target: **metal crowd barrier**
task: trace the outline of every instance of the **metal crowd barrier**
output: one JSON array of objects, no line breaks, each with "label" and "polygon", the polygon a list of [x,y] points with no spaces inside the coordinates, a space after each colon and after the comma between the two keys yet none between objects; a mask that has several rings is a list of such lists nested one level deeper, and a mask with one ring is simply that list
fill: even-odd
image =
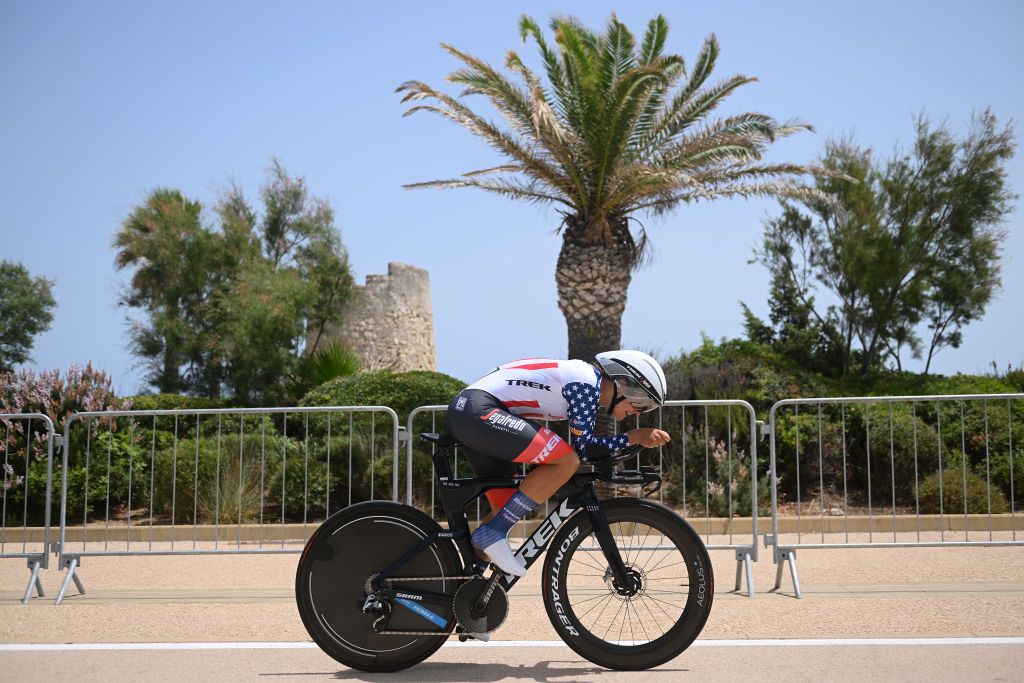
[{"label": "metal crowd barrier", "polygon": [[[708,548],[734,550],[737,559],[736,590],[741,590],[742,578],[746,577],[748,597],[754,594],[752,563],[758,558],[758,499],[767,504],[768,490],[759,492],[757,473],[757,422],[754,410],[747,402],[736,400],[708,400],[704,401],[668,401],[663,408],[631,420],[635,425],[616,425],[616,431],[623,431],[634,426],[657,427],[670,433],[672,440],[667,446],[645,451],[638,455],[634,466],[652,465],[662,473],[664,484],[656,494],[659,501],[677,510],[702,534]],[[407,423],[406,502],[419,507],[436,518],[441,517],[440,503],[436,495],[432,463],[427,457],[434,447],[417,438],[418,432],[445,431],[445,405],[421,406],[410,413]],[[454,468],[456,476],[473,476],[467,461],[456,450]],[[639,487],[629,487],[637,497],[645,495]],[[518,532],[526,536],[527,523],[524,519]],[[478,499],[476,513],[477,522],[481,517],[481,507]],[[417,452],[424,457],[414,459]],[[544,515],[549,512],[546,501]],[[656,546],[662,551],[668,546]]]},{"label": "metal crowd barrier", "polygon": [[[47,416],[37,413],[0,415],[3,454],[0,558],[26,558],[31,574],[23,602],[29,602],[33,588],[43,597],[39,573],[53,551],[67,572],[56,600],[60,604],[72,580],[85,593],[79,574],[81,559],[89,556],[300,552],[312,525],[340,508],[365,499],[400,499],[399,443],[406,440],[405,500],[440,518],[431,460],[413,457],[433,448],[416,437],[420,431],[444,431],[444,405],[419,407],[410,413],[404,433],[393,410],[384,406],[90,412],[70,415],[60,436]],[[758,560],[759,508],[770,499],[771,533],[763,539],[773,550],[778,590],[787,561],[796,595],[801,598],[796,549],[833,548],[1024,545],[1024,522],[1016,515],[1024,474],[1024,394],[972,395],[862,397],[782,400],[770,409],[768,429],[771,447],[769,480],[758,480],[757,441],[760,427],[752,407],[744,401],[671,401],[658,411],[630,419],[630,426],[658,426],[673,436],[668,445],[639,454],[634,466],[656,466],[665,481],[656,498],[688,518],[710,549],[733,549],[737,559],[736,591],[746,575],[748,596],[754,593],[751,563]],[[62,448],[59,538],[52,540],[53,447]],[[466,459],[455,452],[455,476],[473,476]],[[637,496],[646,495],[640,488],[619,486]]]},{"label": "metal crowd barrier", "polygon": [[[0,515],[0,558],[24,558],[31,573],[22,602],[28,604],[34,587],[39,598],[45,595],[39,576],[40,569],[48,569],[51,543],[51,527],[50,510],[53,450],[56,439],[54,426],[49,417],[40,413],[14,413],[0,415],[3,437],[2,446],[3,455]],[[31,516],[37,518],[42,514],[42,527],[29,525],[30,503],[32,508]],[[8,519],[17,520],[19,509],[21,513],[21,525],[8,525]],[[11,531],[15,531],[18,538],[12,542],[8,540]],[[46,491],[41,498],[36,492],[41,487]]]},{"label": "metal crowd barrier", "polygon": [[774,590],[780,589],[784,566],[788,561],[796,597],[802,597],[796,563],[796,549],[835,548],[1023,545],[1016,533],[1024,528],[1017,516],[1024,459],[1024,394],[982,394],[974,395],[898,396],[781,400],[770,409],[772,529],[764,544],[774,547],[773,560],[778,566]]},{"label": "metal crowd barrier", "polygon": [[398,501],[398,417],[391,408],[380,406],[326,407],[85,412],[72,415],[64,427],[59,540],[59,568],[68,570],[55,603],[60,604],[72,579],[82,594],[86,592],[78,573],[82,558],[92,556],[299,553],[309,536],[309,527],[355,501],[385,497]]}]

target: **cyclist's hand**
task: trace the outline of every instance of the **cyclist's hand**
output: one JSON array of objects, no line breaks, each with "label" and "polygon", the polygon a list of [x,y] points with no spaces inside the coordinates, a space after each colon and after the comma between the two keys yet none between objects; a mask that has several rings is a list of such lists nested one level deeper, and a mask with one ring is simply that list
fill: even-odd
[{"label": "cyclist's hand", "polygon": [[670,441],[670,435],[666,432],[662,430],[653,428],[641,428],[630,430],[627,434],[630,445],[640,444],[647,448],[653,448],[665,445]]}]

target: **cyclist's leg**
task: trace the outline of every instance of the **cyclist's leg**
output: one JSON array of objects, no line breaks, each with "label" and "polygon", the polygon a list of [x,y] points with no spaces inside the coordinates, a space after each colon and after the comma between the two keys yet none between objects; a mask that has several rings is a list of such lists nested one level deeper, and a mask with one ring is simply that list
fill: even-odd
[{"label": "cyclist's leg", "polygon": [[[529,472],[518,489],[531,499],[540,503],[551,497],[572,475],[578,469],[579,461],[574,452],[541,463]],[[519,470],[514,461],[508,461],[488,456],[466,448],[465,453],[476,476],[483,478],[512,476]],[[516,492],[516,488],[489,489],[485,494],[490,505],[490,512],[480,520],[480,524],[486,524],[506,505]]]},{"label": "cyclist's leg", "polygon": [[551,430],[536,423],[514,415],[497,399],[487,392],[469,389],[462,392],[448,409],[448,426],[453,435],[469,449],[505,462],[513,467],[516,462],[538,465],[527,477],[520,488],[496,515],[477,529],[473,535],[473,545],[483,550],[489,558],[505,571],[520,576],[525,574],[525,565],[513,555],[508,545],[507,533],[514,524],[557,490],[578,467],[578,459],[570,446]]},{"label": "cyclist's leg", "polygon": [[[542,502],[552,495],[568,480],[578,467],[579,461],[571,446],[553,431],[535,422],[513,415],[495,396],[480,390],[466,389],[453,401],[448,410],[448,427],[453,436],[466,447],[471,465],[478,476],[509,476],[516,471],[515,463],[538,465],[529,473],[519,489],[535,501]],[[504,506],[516,491],[510,488],[489,490],[487,497],[493,508]]]},{"label": "cyclist's leg", "polygon": [[556,459],[545,462],[532,470],[520,484],[519,490],[535,501],[542,502],[549,498],[564,484],[568,481],[578,468],[579,464],[578,456],[566,445],[569,451]]},{"label": "cyclist's leg", "polygon": [[[513,462],[485,455],[469,448],[464,448],[463,452],[477,478],[484,478],[511,477],[517,473],[519,469]],[[490,508],[489,512],[479,520],[481,524],[487,523],[505,506],[515,493],[517,488],[503,488],[491,489],[485,492]]]}]

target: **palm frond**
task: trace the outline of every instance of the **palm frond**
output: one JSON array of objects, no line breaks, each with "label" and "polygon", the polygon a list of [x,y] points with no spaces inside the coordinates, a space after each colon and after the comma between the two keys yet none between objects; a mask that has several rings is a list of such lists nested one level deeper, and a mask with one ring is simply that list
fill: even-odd
[{"label": "palm frond", "polygon": [[767,197],[789,199],[805,202],[821,202],[830,203],[834,201],[830,196],[815,187],[800,184],[792,181],[788,182],[749,183],[722,187],[696,187],[649,201],[643,201],[630,207],[631,210],[650,209],[657,215],[668,212],[681,203],[691,203],[713,199]]},{"label": "palm frond", "polygon": [[465,173],[462,177],[473,177],[485,175],[490,175],[502,173],[508,173],[521,172],[525,170],[523,166],[518,164],[506,164],[489,168],[481,169]]},{"label": "palm frond", "polygon": [[312,381],[317,386],[336,378],[353,375],[359,372],[362,368],[362,363],[358,354],[348,346],[338,343],[334,343],[318,349],[311,355],[308,362]]},{"label": "palm frond", "polygon": [[693,165],[693,160],[706,150],[727,146],[738,146],[745,147],[753,159],[757,159],[768,143],[774,141],[779,126],[772,118],[762,114],[752,113],[745,113],[712,122],[695,131],[685,133],[663,149],[656,157],[658,164],[679,169],[687,168]]},{"label": "palm frond", "polygon": [[754,113],[746,113],[716,121],[704,126],[701,130],[684,134],[657,156],[657,164],[678,170],[696,173],[706,167],[718,168],[740,164],[749,164],[760,160],[769,145],[779,139],[808,128],[805,124],[793,121],[780,125],[768,116]]},{"label": "palm frond", "polygon": [[574,205],[563,196],[543,187],[543,183],[536,180],[522,180],[515,178],[506,178],[487,180],[477,180],[472,173],[460,178],[406,184],[402,187],[406,189],[422,189],[426,188],[445,189],[455,189],[469,187],[481,189],[515,199],[522,199],[536,203],[558,203],[574,209]]},{"label": "palm frond", "polygon": [[520,20],[520,33],[524,44],[528,37],[533,37],[539,49],[547,77],[555,96],[556,103],[563,117],[569,120],[569,114],[574,109],[572,105],[573,99],[572,91],[567,85],[565,72],[557,53],[550,48],[535,21],[527,15],[523,15]]},{"label": "palm frond", "polygon": [[783,177],[787,176],[804,175],[815,177],[824,177],[837,175],[821,167],[789,163],[775,163],[773,164],[754,164],[728,169],[710,169],[693,174],[691,177],[695,183],[713,185],[720,185],[730,183],[749,178]]},{"label": "palm frond", "polygon": [[675,102],[684,103],[701,88],[714,69],[720,50],[716,35],[713,33],[704,41],[686,85],[679,93],[673,104],[673,110],[675,107]]},{"label": "palm frond", "polygon": [[[506,60],[506,66],[521,75],[526,83],[529,90],[529,104],[533,133],[545,143],[557,142],[559,148],[569,142],[572,135],[563,125],[558,113],[554,109],[548,96],[539,79],[522,61],[514,51],[509,51]],[[563,169],[568,160],[565,154],[553,153],[563,164]],[[545,139],[548,132],[554,134],[553,140]],[[550,150],[555,153],[564,150]]]},{"label": "palm frond", "polygon": [[574,152],[581,144],[578,137],[572,129],[563,125],[563,119],[553,106],[539,79],[522,61],[514,51],[508,51],[506,58],[506,66],[522,76],[529,89],[531,98],[530,102],[533,130],[539,141],[558,162],[574,184],[580,196],[586,195],[583,189],[583,180],[578,172],[579,160]]},{"label": "palm frond", "polygon": [[575,35],[581,46],[587,51],[588,62],[596,64],[602,48],[602,37],[587,28],[576,16],[566,15],[556,15],[551,18],[550,25],[557,38],[558,31],[570,31]]},{"label": "palm frond", "polygon": [[596,69],[593,51],[589,49],[577,26],[565,20],[553,20],[553,26],[557,26],[555,33],[556,44],[560,46],[562,66],[568,88],[572,93],[572,97],[567,103],[566,119],[582,139],[589,139],[598,104],[595,94]]},{"label": "palm frond", "polygon": [[485,140],[495,149],[511,157],[523,165],[527,174],[535,176],[543,180],[560,191],[571,196],[573,183],[556,167],[527,148],[524,144],[508,135],[494,125],[473,112],[453,98],[419,81],[409,81],[399,87],[397,92],[404,92],[402,103],[427,99],[437,100],[442,106],[428,105],[418,105],[409,108],[402,116],[408,116],[420,110],[431,111],[457,123]]},{"label": "palm frond", "polygon": [[634,56],[635,40],[632,34],[627,27],[617,20],[613,13],[609,22],[606,34],[601,41],[603,48],[600,55],[598,69],[600,75],[599,80],[599,90],[606,92],[612,89],[618,79],[631,70],[637,64]]},{"label": "palm frond", "polygon": [[519,134],[528,136],[536,134],[532,124],[532,114],[528,94],[511,82],[487,63],[463,52],[450,45],[442,43],[442,48],[465,63],[470,68],[457,71],[448,76],[449,81],[467,86],[466,90],[463,94],[482,94],[489,98],[496,108],[509,122]]},{"label": "palm frond", "polygon": [[609,106],[613,111],[603,140],[604,144],[598,160],[598,171],[596,177],[597,190],[595,194],[595,201],[602,204],[604,199],[603,192],[607,182],[606,176],[628,149],[630,134],[646,103],[651,92],[664,85],[662,74],[656,66],[649,65],[634,68],[621,77],[609,102]]},{"label": "palm frond", "polygon": [[650,21],[641,44],[640,59],[640,64],[651,64],[656,58],[660,57],[667,39],[668,29],[668,24],[666,19],[661,14]]},{"label": "palm frond", "polygon": [[699,120],[710,113],[730,94],[738,88],[748,83],[756,82],[756,78],[737,75],[717,84],[710,89],[697,92],[687,101],[683,102],[678,109],[674,107],[676,101],[654,127],[651,142],[652,146],[660,146],[672,139]]},{"label": "palm frond", "polygon": [[[722,98],[744,83],[756,81],[755,77],[749,79],[736,75],[713,89],[702,98],[698,98],[698,93],[711,73],[718,58],[719,48],[716,36],[712,33],[705,41],[695,63],[694,68],[683,88],[674,96],[671,102],[659,118],[651,133],[639,146],[646,149],[654,148],[670,139],[691,122],[686,110],[696,110],[695,115],[702,115],[711,111]],[[709,100],[704,107],[694,106],[693,100]]]},{"label": "palm frond", "polygon": [[663,57],[657,57],[652,63],[660,68],[664,77],[664,85],[653,89],[649,95],[641,113],[637,120],[630,137],[629,148],[635,152],[640,152],[643,148],[642,141],[650,135],[661,111],[664,109],[664,103],[667,92],[675,85],[685,72],[685,66],[682,56],[670,55]]},{"label": "palm frond", "polygon": [[666,195],[681,189],[680,174],[668,169],[658,169],[643,163],[621,165],[615,175],[610,181],[604,202],[599,211],[628,213],[627,207],[640,199]]}]

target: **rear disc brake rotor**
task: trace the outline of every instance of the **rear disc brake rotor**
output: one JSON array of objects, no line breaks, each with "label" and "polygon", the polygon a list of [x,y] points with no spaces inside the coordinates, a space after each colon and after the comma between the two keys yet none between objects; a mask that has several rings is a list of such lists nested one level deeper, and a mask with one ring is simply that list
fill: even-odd
[{"label": "rear disc brake rotor", "polygon": [[481,615],[475,611],[475,605],[488,583],[486,579],[478,577],[465,582],[457,591],[454,598],[454,609],[459,625],[468,632],[481,634],[493,631],[500,627],[506,618],[508,611],[508,601],[506,593],[500,585],[496,585],[487,606]]}]

